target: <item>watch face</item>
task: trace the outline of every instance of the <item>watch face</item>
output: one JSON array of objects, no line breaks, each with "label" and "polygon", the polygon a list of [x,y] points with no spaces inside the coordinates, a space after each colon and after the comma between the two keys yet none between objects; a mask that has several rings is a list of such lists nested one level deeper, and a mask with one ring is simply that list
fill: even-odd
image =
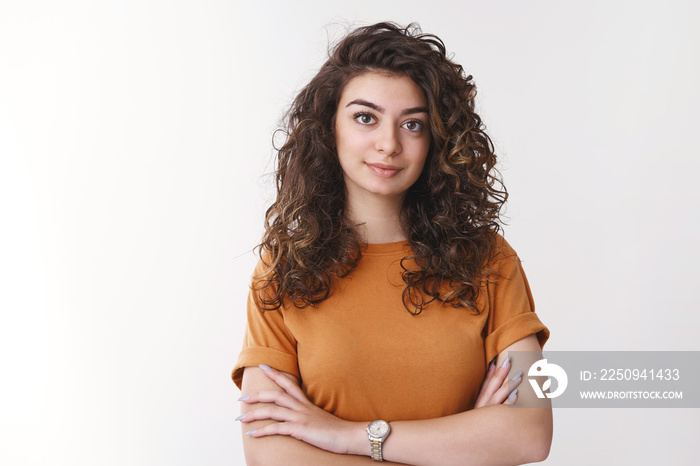
[{"label": "watch face", "polygon": [[373,421],[368,427],[369,433],[374,437],[383,437],[387,435],[389,431],[389,424],[384,421]]}]

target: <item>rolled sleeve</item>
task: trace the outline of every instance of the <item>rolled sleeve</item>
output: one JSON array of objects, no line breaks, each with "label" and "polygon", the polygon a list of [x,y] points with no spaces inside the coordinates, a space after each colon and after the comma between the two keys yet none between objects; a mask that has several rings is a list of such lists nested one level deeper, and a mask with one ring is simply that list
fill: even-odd
[{"label": "rolled sleeve", "polygon": [[495,278],[487,284],[489,312],[485,342],[486,361],[490,361],[510,345],[532,334],[536,335],[542,348],[549,337],[549,331],[534,311],[534,302],[528,282],[520,260],[516,254],[503,239],[503,249],[493,266],[496,271]]},{"label": "rolled sleeve", "polygon": [[[299,373],[297,357],[297,342],[285,323],[283,308],[263,312],[262,307],[256,287],[251,287],[247,305],[247,322],[242,351],[232,372],[232,379],[240,390],[244,367],[257,366],[261,364],[265,364],[276,369],[299,377]],[[256,274],[260,271],[261,263],[256,268]]]}]

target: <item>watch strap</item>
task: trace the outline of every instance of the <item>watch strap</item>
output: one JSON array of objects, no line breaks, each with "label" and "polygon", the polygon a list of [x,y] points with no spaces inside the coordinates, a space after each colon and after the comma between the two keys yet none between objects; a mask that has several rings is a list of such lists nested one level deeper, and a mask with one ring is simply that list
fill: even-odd
[{"label": "watch strap", "polygon": [[371,438],[370,440],[371,458],[375,461],[383,461],[382,452],[382,447],[383,439]]}]

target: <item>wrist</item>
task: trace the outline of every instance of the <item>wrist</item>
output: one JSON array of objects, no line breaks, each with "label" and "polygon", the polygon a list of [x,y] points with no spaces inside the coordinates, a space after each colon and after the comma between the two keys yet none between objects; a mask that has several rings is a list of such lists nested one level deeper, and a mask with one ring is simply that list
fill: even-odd
[{"label": "wrist", "polygon": [[370,456],[370,451],[368,441],[367,430],[366,432],[367,422],[350,422],[349,426],[348,435],[347,454],[365,456]]}]

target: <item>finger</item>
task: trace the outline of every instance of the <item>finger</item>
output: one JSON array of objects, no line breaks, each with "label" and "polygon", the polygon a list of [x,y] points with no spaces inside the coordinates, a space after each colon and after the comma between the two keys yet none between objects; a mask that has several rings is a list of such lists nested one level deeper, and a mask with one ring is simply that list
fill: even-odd
[{"label": "finger", "polygon": [[287,393],[298,401],[304,404],[309,403],[308,399],[299,386],[289,378],[278,371],[265,365],[260,365],[261,368],[266,376],[272,380]]},{"label": "finger", "polygon": [[[496,369],[488,382],[488,384],[485,382],[482,392],[485,400],[492,400],[497,391],[502,387],[510,369],[510,357],[507,357],[497,369]],[[500,405],[505,399],[500,399],[494,402]]]},{"label": "finger", "polygon": [[277,390],[262,390],[246,396],[242,396],[238,400],[247,404],[262,403],[273,403],[281,407],[296,410],[303,408],[303,405],[294,398],[285,392]]},{"label": "finger", "polygon": [[485,378],[480,388],[475,404],[475,408],[486,406],[488,401],[491,397],[493,393],[492,393],[497,387],[492,383],[494,376],[496,372],[496,364],[497,357],[495,357],[490,363],[488,368],[486,374]]},{"label": "finger", "polygon": [[519,386],[522,381],[522,371],[519,371],[510,379],[506,382],[504,382],[500,388],[494,393],[491,399],[492,404],[499,404],[503,403],[512,392]]},{"label": "finger", "polygon": [[523,373],[522,371],[518,371],[508,382],[508,387],[511,389],[517,388],[520,384],[522,381],[522,377]]},{"label": "finger", "polygon": [[503,404],[508,405],[514,405],[517,401],[518,390],[514,389],[506,399],[503,403]]},{"label": "finger", "polygon": [[273,420],[283,422],[289,422],[297,420],[298,418],[295,411],[289,409],[276,406],[264,406],[266,407],[256,408],[244,414],[235,419],[243,423],[247,423],[259,420]]},{"label": "finger", "polygon": [[482,388],[488,386],[494,375],[496,371],[495,364],[495,357],[494,359],[490,364],[488,369],[484,380],[482,384]]},{"label": "finger", "polygon": [[254,438],[258,438],[268,436],[276,435],[295,436],[297,430],[293,424],[286,422],[278,422],[261,427],[251,431],[246,432],[246,435]]}]

